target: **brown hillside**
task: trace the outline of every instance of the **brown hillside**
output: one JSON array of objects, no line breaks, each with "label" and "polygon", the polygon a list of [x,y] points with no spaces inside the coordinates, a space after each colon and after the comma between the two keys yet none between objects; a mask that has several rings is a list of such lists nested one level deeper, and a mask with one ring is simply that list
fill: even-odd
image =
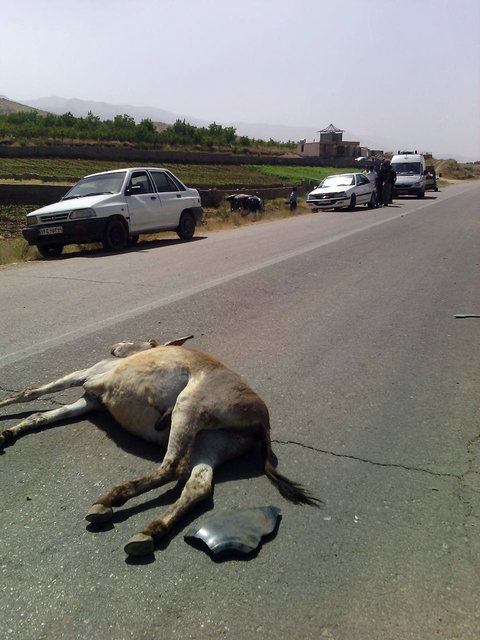
[{"label": "brown hillside", "polygon": [[476,176],[471,167],[467,165],[458,163],[455,159],[447,159],[445,160],[432,160],[437,174],[442,173],[443,178],[456,180],[471,179]]},{"label": "brown hillside", "polygon": [[6,114],[18,112],[24,112],[37,111],[39,115],[48,115],[48,112],[32,108],[32,107],[1,97],[0,100],[0,114]]}]

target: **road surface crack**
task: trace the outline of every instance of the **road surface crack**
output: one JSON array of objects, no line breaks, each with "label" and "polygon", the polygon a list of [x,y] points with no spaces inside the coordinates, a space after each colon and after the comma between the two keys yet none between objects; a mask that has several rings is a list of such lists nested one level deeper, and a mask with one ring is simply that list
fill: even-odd
[{"label": "road surface crack", "polygon": [[468,463],[468,468],[466,472],[461,475],[459,479],[458,498],[464,509],[464,516],[462,524],[472,563],[478,569],[478,558],[480,555],[480,547],[478,542],[480,525],[480,516],[479,512],[480,500],[480,433],[467,443]]},{"label": "road surface crack", "polygon": [[336,457],[349,459],[381,467],[392,468],[398,468],[410,471],[414,471],[424,473],[438,477],[446,477],[461,480],[462,476],[461,474],[444,473],[433,471],[429,469],[418,467],[405,465],[397,463],[387,463],[375,461],[348,454],[344,454],[315,447],[291,440],[286,441],[280,440],[273,440],[271,441],[279,444],[290,445],[291,444]]}]

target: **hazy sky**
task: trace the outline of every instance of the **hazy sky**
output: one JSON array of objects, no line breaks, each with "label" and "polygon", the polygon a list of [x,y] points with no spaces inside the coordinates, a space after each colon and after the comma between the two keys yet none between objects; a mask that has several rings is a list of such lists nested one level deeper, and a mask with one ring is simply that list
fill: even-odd
[{"label": "hazy sky", "polygon": [[396,147],[411,147],[480,160],[480,0],[191,0],[21,0],[0,0],[0,93],[18,101],[52,95],[134,105],[147,105],[222,123],[237,121],[322,127],[331,122],[348,131]]}]

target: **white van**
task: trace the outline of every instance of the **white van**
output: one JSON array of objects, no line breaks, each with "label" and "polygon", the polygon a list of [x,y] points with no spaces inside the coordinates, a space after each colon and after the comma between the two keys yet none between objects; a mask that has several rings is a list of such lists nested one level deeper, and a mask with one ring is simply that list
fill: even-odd
[{"label": "white van", "polygon": [[425,160],[422,155],[414,153],[405,153],[392,156],[390,163],[397,175],[396,181],[394,187],[394,196],[401,195],[414,195],[419,198],[423,198],[425,193],[426,181],[426,169]]}]

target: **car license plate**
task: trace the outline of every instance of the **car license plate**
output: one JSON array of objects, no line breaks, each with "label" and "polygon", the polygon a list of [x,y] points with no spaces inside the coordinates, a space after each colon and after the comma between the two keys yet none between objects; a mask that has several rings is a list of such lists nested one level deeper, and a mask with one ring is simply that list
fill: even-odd
[{"label": "car license plate", "polygon": [[51,227],[46,227],[39,230],[39,235],[45,236],[46,235],[50,235],[59,234],[63,233],[63,227],[61,226],[53,226]]}]

